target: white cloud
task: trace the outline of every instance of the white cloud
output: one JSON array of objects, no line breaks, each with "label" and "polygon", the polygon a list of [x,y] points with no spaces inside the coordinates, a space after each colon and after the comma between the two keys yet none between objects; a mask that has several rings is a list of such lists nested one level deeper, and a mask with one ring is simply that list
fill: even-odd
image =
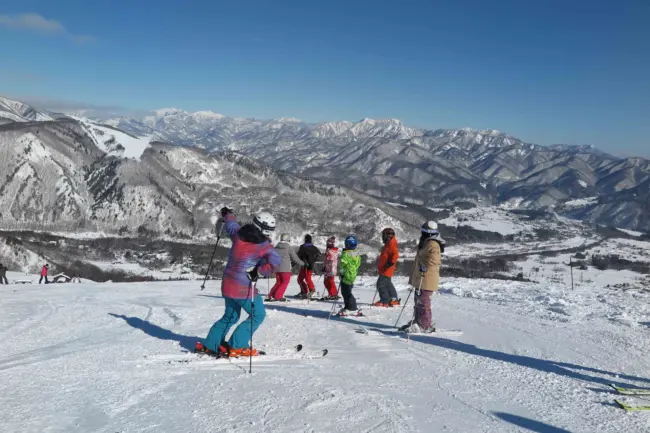
[{"label": "white cloud", "polygon": [[12,15],[0,14],[0,26],[11,29],[18,30],[24,30],[42,34],[69,37],[74,43],[81,44],[95,41],[93,37],[84,35],[74,35],[67,31],[63,25],[59,21],[51,19],[47,19],[40,15],[35,13],[24,13],[17,15]]}]

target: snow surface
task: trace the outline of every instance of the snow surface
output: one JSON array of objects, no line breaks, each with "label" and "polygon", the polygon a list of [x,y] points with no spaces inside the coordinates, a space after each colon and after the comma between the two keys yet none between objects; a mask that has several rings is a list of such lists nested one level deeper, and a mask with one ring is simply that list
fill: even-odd
[{"label": "snow surface", "polygon": [[480,257],[488,257],[497,255],[530,254],[562,250],[586,246],[602,240],[601,238],[593,237],[576,236],[566,239],[556,239],[545,241],[540,241],[500,243],[489,244],[483,243],[471,243],[455,245],[449,248],[445,252],[445,256],[461,258]]},{"label": "snow surface", "polygon": [[590,197],[586,198],[571,200],[564,203],[564,206],[569,207],[582,207],[594,204],[598,202],[598,198],[599,197],[595,196],[594,197]]},{"label": "snow surface", "polygon": [[621,228],[617,228],[617,230],[632,236],[639,237],[643,235],[644,233],[636,231],[629,230]]},{"label": "snow surface", "polygon": [[138,263],[120,262],[89,261],[87,262],[105,271],[118,270],[132,275],[141,276],[147,276],[152,277],[157,280],[178,279],[198,279],[202,276],[193,272],[187,267],[180,265],[171,266],[164,269],[150,269],[145,267]]},{"label": "snow surface", "polygon": [[[139,159],[150,143],[151,137],[147,136],[143,137],[136,137],[115,129],[100,125],[85,118],[70,116],[82,124],[88,133],[100,148],[108,153],[127,158]],[[121,144],[121,148],[114,147]]]},{"label": "snow surface", "polygon": [[505,235],[513,235],[525,231],[530,231],[531,227],[530,223],[524,222],[518,217],[502,209],[494,207],[478,207],[465,210],[459,210],[447,218],[443,219],[437,222],[451,227],[464,226],[469,226],[475,229],[479,230],[495,232]]},{"label": "snow surface", "polygon": [[[209,360],[178,364],[169,360],[194,358],[183,351],[204,335],[223,311],[223,299],[217,294],[219,282],[211,281],[202,293],[197,282],[0,286],[0,431],[15,432],[363,432],[641,432],[650,429],[647,413],[629,414],[614,406],[608,383],[630,386],[648,386],[648,294],[586,288],[570,293],[551,286],[509,282],[454,279],[444,281],[432,304],[438,327],[463,330],[461,337],[416,336],[409,341],[389,334],[400,309],[367,309],[367,317],[326,320],[331,304],[301,301],[267,306],[267,319],[255,336],[256,347],[279,351],[301,342],[308,354],[326,347],[331,351],[325,359],[255,358],[252,375],[247,373],[248,360],[230,362]],[[361,279],[354,291],[362,302],[370,301],[374,292],[374,278]],[[395,279],[402,298],[407,296],[405,280]],[[370,336],[355,331],[360,324],[368,327]],[[269,285],[262,280],[257,284],[264,293]],[[413,314],[410,302],[402,321]],[[287,294],[298,292],[293,281]]]}]

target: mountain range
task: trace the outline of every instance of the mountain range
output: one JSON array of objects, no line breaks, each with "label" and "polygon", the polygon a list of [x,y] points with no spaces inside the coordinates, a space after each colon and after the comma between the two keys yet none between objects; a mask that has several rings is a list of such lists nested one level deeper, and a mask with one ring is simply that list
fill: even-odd
[{"label": "mountain range", "polygon": [[16,101],[0,98],[0,185],[3,223],[40,225],[123,231],[144,230],[187,236],[209,229],[203,222],[215,207],[236,200],[248,212],[270,207],[297,228],[336,232],[375,230],[384,223],[407,228],[420,222],[427,209],[453,206],[490,205],[513,209],[543,209],[590,222],[635,230],[650,231],[650,161],[642,158],[618,158],[588,146],[538,146],[495,130],[454,129],[425,130],[410,128],[395,119],[310,124],[289,118],[265,120],[229,117],[206,111],[192,113],[176,109],[161,109],[139,118],[88,119],[69,114],[47,112]]}]

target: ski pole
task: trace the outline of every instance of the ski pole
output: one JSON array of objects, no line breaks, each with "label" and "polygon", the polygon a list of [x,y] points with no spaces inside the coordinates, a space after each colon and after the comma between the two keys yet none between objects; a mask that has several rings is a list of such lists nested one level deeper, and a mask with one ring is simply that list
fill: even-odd
[{"label": "ski pole", "polygon": [[[409,293],[400,313],[394,326],[396,328],[403,313],[409,300],[411,295],[415,289],[414,287],[413,290],[409,292]],[[421,289],[422,281],[424,278],[424,274],[421,275],[421,280],[419,286],[418,291]]]},{"label": "ski pole", "polygon": [[373,297],[371,304],[372,305],[374,305],[376,297],[378,292],[378,288],[377,287]]},{"label": "ski pole", "polygon": [[[330,320],[336,308],[339,304],[338,300],[337,302],[336,300],[333,304],[328,317],[328,321]],[[341,285],[340,282],[338,288],[338,293],[340,293],[340,289]]]},{"label": "ski pole", "polygon": [[210,261],[209,265],[207,269],[206,274],[204,278],[203,283],[201,286],[201,291],[205,290],[205,285],[215,256],[220,240],[223,229],[223,223],[220,228],[219,232],[217,236],[217,241],[214,248]]},{"label": "ski pole", "polygon": [[256,287],[255,282],[251,281],[250,284],[250,298],[251,302],[250,325],[251,329],[250,338],[249,361],[249,374],[253,373],[252,372],[252,368],[253,346],[253,320],[255,309],[255,303],[253,298]]},{"label": "ski pole", "polygon": [[403,312],[410,298],[412,293],[415,289],[413,287],[413,290],[409,291],[409,293],[406,300],[398,317],[394,326],[396,329]]},{"label": "ski pole", "polygon": [[208,268],[207,268],[205,276],[203,282],[201,286],[201,291],[205,290],[205,286],[212,264],[213,260],[217,250],[220,239],[220,237],[218,237],[212,254]]}]

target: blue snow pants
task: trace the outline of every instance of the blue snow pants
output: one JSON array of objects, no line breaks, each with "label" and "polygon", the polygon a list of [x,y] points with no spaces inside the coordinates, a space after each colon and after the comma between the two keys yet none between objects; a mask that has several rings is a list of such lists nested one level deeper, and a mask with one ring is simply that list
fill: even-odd
[{"label": "blue snow pants", "polygon": [[[204,342],[204,346],[213,351],[217,352],[220,345],[225,339],[230,329],[238,322],[242,309],[250,316],[252,304],[251,299],[236,299],[225,297],[225,310],[224,314],[211,328]],[[250,347],[251,327],[251,322],[250,317],[240,323],[233,333],[228,343],[232,349],[238,349]],[[264,320],[266,314],[262,297],[259,293],[254,299],[253,332],[255,332]]]}]

